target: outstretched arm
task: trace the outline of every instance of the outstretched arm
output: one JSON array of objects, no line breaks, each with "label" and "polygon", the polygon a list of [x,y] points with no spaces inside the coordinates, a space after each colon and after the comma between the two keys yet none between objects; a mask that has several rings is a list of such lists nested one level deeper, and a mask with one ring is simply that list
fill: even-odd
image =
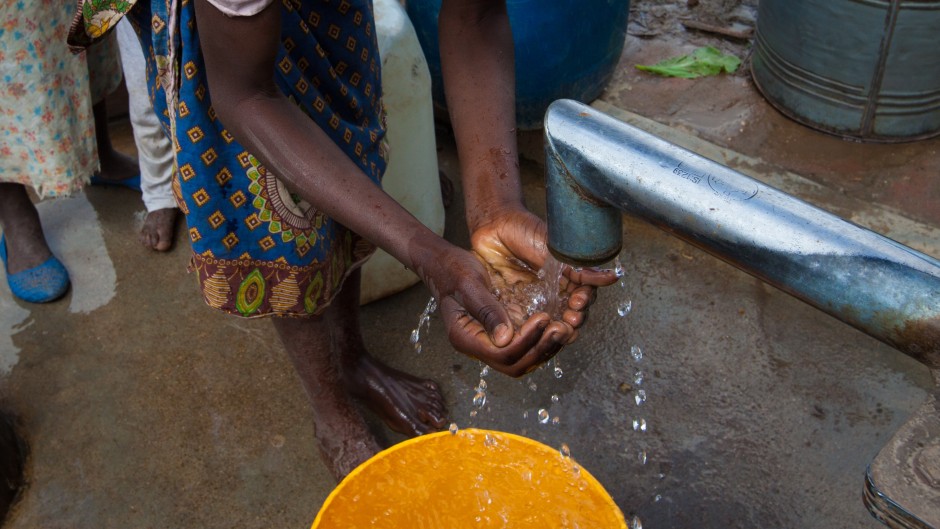
[{"label": "outstretched arm", "polygon": [[[505,0],[443,0],[439,21],[440,45],[447,103],[457,142],[472,246],[491,269],[509,281],[534,273],[542,267],[549,256],[544,222],[525,208],[522,197],[515,129],[515,86],[513,40]],[[587,308],[594,299],[594,286],[610,285],[618,279],[612,271],[584,270],[576,272],[567,266],[561,287],[571,297],[561,320],[552,323],[546,334],[554,334],[561,344],[575,339],[577,328],[583,323]],[[527,265],[528,270],[520,270],[520,262]]]},{"label": "outstretched arm", "polygon": [[230,132],[294,191],[317,208],[379,246],[418,274],[440,302],[451,341],[457,349],[509,374],[520,374],[535,364],[553,344],[542,339],[548,318],[534,319],[519,331],[514,331],[509,315],[490,292],[486,270],[472,254],[452,245],[429,230],[369,179],[333,142],[318,126],[280,92],[273,79],[280,34],[280,2],[275,2],[256,15],[244,17],[227,17],[205,0],[196,0],[197,21],[213,106]]}]

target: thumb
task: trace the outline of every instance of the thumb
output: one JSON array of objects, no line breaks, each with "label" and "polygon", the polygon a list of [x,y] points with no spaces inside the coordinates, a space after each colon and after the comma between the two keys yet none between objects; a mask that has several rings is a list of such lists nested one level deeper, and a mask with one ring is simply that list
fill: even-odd
[{"label": "thumb", "polygon": [[482,324],[493,344],[498,347],[504,347],[510,343],[513,338],[514,332],[513,325],[509,315],[505,308],[494,295],[484,288],[475,288],[464,293],[460,302],[471,316]]}]

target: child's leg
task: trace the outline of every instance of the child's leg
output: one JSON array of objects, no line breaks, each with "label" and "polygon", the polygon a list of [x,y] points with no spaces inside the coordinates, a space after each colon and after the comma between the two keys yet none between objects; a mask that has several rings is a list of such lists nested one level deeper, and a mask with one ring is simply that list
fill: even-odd
[{"label": "child's leg", "polygon": [[146,72],[146,60],[138,38],[128,19],[120,21],[116,30],[129,102],[129,115],[140,167],[142,197],[148,213],[141,229],[139,240],[144,246],[157,251],[165,251],[171,249],[178,211],[171,187],[174,157],[172,145],[165,133],[151,103]]},{"label": "child's leg", "polygon": [[356,467],[381,449],[352,400],[345,389],[342,374],[332,347],[330,323],[332,319],[327,317],[308,319],[274,318],[274,325],[304,386],[312,405],[315,433],[321,454],[335,478],[339,481]]},{"label": "child's leg", "polygon": [[418,378],[394,369],[377,360],[367,352],[361,333],[359,317],[360,282],[361,274],[357,269],[345,282],[341,291],[330,307],[336,310],[332,314],[336,319],[334,326],[334,341],[341,359],[344,375],[350,393],[364,401],[391,429],[407,435],[418,435],[442,429],[446,423],[446,406],[438,385],[433,381]]}]

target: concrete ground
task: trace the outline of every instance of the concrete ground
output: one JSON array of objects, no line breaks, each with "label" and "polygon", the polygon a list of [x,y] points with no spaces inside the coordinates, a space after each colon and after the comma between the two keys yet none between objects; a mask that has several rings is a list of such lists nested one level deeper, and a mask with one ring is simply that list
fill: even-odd
[{"label": "concrete ground", "polygon": [[[934,382],[925,366],[654,228],[625,219],[625,285],[602,289],[581,340],[563,351],[555,364],[517,381],[489,373],[486,405],[472,418],[474,389],[482,366],[452,351],[435,316],[419,355],[407,343],[430,294],[420,285],[364,307],[363,322],[373,353],[397,367],[440,381],[455,423],[523,434],[552,446],[568,443],[572,456],[601,481],[627,516],[637,515],[647,528],[807,527],[878,528],[861,502],[865,466],[921,403]],[[135,192],[97,187],[73,198],[39,204],[49,240],[73,275],[73,289],[65,299],[43,307],[13,301],[4,282],[0,287],[0,364],[4,402],[19,414],[30,449],[27,488],[6,522],[8,528],[255,528],[307,528],[334,484],[316,455],[307,400],[268,321],[244,321],[208,309],[197,295],[195,278],[187,273],[188,247],[181,229],[173,253],[147,252],[135,241],[144,210]],[[618,70],[597,107],[936,257],[940,257],[940,139],[894,145],[853,144],[814,131],[781,117],[758,96],[745,73],[693,81],[658,78],[633,70],[632,64],[655,62],[713,38],[643,40],[630,35]],[[544,190],[536,134],[521,136],[526,197],[533,210],[543,212]],[[460,187],[453,140],[445,129],[438,135],[440,168]],[[460,195],[448,211],[446,237],[463,245],[467,240]],[[629,300],[633,311],[621,318],[616,309]],[[389,443],[402,438],[374,425]],[[559,420],[539,423],[540,408]],[[635,399],[641,388],[649,398],[639,407]],[[128,146],[126,124],[116,132]]]}]

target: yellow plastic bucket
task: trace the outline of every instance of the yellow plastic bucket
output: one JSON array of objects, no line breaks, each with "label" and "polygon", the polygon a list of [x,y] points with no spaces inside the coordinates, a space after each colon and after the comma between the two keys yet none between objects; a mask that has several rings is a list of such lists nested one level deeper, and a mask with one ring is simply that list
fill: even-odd
[{"label": "yellow plastic bucket", "polygon": [[352,529],[361,527],[399,529],[462,528],[486,529],[490,528],[537,529],[556,527],[591,529],[627,529],[622,513],[600,483],[570,457],[558,450],[524,437],[497,431],[467,429],[453,433],[445,431],[413,438],[381,452],[352,471],[328,497],[313,523],[313,529]]}]

